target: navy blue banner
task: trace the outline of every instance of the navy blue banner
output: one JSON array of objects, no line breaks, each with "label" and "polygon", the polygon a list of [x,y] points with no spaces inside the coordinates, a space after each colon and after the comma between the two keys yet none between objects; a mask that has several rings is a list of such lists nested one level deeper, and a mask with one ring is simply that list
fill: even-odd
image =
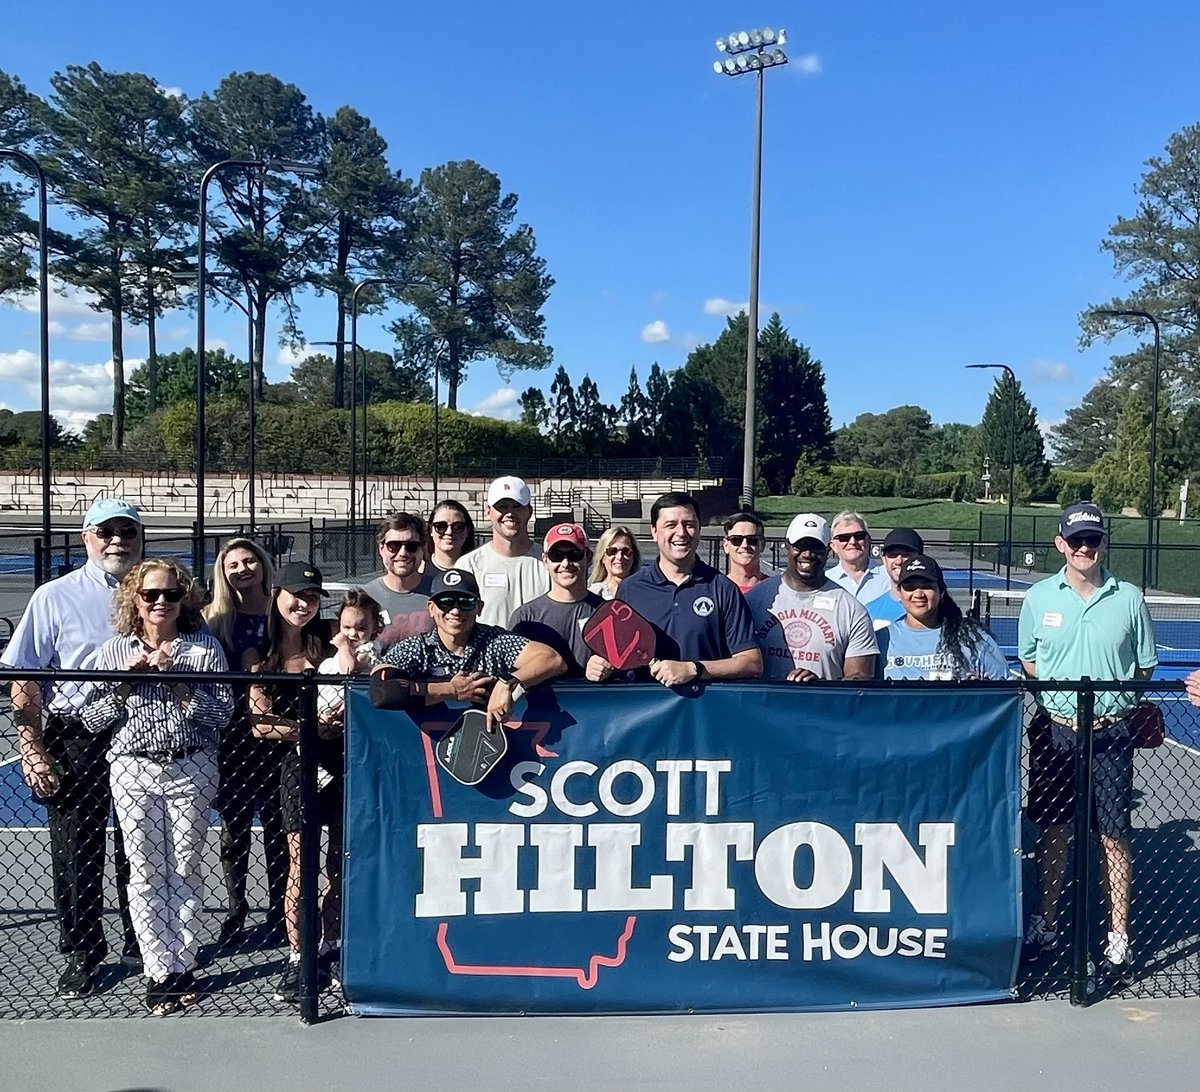
[{"label": "navy blue banner", "polygon": [[812,1010],[922,1006],[1008,998],[1020,945],[1019,798],[1020,694],[963,688],[858,689],[756,684],[716,684],[689,698],[655,685],[577,685],[538,693],[510,730],[509,754],[479,787],[462,787],[436,765],[433,745],[458,714],[437,706],[418,716],[375,710],[359,686],[349,695],[345,883],[342,966],[346,999],[357,1013],[650,1013]]}]

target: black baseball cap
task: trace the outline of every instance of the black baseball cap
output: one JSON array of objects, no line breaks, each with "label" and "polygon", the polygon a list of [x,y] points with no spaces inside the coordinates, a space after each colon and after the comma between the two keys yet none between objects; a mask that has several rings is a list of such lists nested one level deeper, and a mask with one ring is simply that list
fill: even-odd
[{"label": "black baseball cap", "polygon": [[274,585],[296,595],[304,591],[315,590],[322,596],[327,597],[329,593],[323,589],[323,581],[320,569],[309,562],[289,561],[275,570]]},{"label": "black baseball cap", "polygon": [[1107,537],[1107,530],[1102,512],[1096,505],[1084,501],[1070,506],[1064,510],[1060,519],[1058,533],[1063,539],[1086,533],[1097,533]]},{"label": "black baseball cap", "polygon": [[481,599],[479,587],[475,577],[470,571],[454,568],[443,571],[439,571],[432,583],[430,598],[435,599],[439,596],[447,594],[455,594],[468,595]]},{"label": "black baseball cap", "polygon": [[904,562],[900,570],[898,581],[901,585],[907,580],[921,579],[934,584],[940,585],[945,584],[941,568],[935,560],[923,554],[918,554]]},{"label": "black baseball cap", "polygon": [[889,548],[896,547],[901,547],[911,550],[917,554],[922,554],[925,546],[922,538],[913,528],[899,527],[891,530],[884,539],[880,549],[882,553],[886,553]]}]

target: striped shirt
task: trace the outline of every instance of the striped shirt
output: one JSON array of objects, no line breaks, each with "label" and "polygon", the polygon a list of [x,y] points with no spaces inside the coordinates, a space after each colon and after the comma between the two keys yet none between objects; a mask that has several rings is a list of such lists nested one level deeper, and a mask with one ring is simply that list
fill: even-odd
[{"label": "striped shirt", "polygon": [[[126,672],[123,666],[131,656],[146,649],[135,634],[112,637],[99,648],[94,666],[98,670],[113,673],[111,678],[93,684],[80,713],[86,728],[97,733],[112,729],[113,737],[109,758],[142,752],[159,753],[188,748],[216,748],[220,732],[229,722],[234,708],[231,687],[215,683],[196,684],[188,700],[180,702],[171,684],[153,681],[154,671]],[[179,635],[174,642],[174,670],[181,672],[211,672],[228,670],[222,647],[210,634]],[[133,684],[128,699],[122,699],[117,688],[124,683]]]}]

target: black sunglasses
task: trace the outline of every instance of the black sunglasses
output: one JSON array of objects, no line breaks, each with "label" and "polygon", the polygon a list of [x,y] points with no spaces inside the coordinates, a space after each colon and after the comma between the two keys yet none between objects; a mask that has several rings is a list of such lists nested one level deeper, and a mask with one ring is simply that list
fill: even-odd
[{"label": "black sunglasses", "polygon": [[441,535],[445,535],[448,531],[453,534],[457,534],[465,532],[467,528],[467,524],[462,521],[435,521],[431,523],[432,530]]},{"label": "black sunglasses", "polygon": [[735,535],[731,534],[726,536],[727,541],[735,547],[739,547],[745,544],[751,547],[756,547],[760,544],[761,540],[760,536],[756,534],[746,535]]},{"label": "black sunglasses", "polygon": [[576,549],[564,548],[557,548],[548,552],[547,556],[550,561],[555,563],[566,561],[582,562],[584,555],[582,552]]},{"label": "black sunglasses", "polygon": [[406,553],[411,554],[416,554],[423,548],[420,542],[405,540],[384,540],[381,545],[388,553],[393,555],[402,550]]},{"label": "black sunglasses", "polygon": [[1079,535],[1073,535],[1066,538],[1067,543],[1074,549],[1084,546],[1091,548],[1097,548],[1104,542],[1104,536],[1099,534],[1081,534]]},{"label": "black sunglasses", "polygon": [[432,602],[440,611],[445,612],[455,609],[465,612],[473,612],[478,607],[479,601],[477,597],[468,595],[442,595],[433,598]]},{"label": "black sunglasses", "polygon": [[863,542],[869,538],[869,533],[865,531],[859,531],[848,533],[841,533],[833,535],[833,539],[843,544],[851,542]]},{"label": "black sunglasses", "polygon": [[93,528],[94,533],[100,538],[108,540],[117,539],[129,541],[138,539],[140,529],[138,525],[130,523],[100,525]]},{"label": "black sunglasses", "polygon": [[148,604],[156,603],[160,598],[169,603],[179,603],[185,594],[184,589],[178,587],[171,589],[161,589],[153,588],[140,590],[138,594],[142,601]]}]

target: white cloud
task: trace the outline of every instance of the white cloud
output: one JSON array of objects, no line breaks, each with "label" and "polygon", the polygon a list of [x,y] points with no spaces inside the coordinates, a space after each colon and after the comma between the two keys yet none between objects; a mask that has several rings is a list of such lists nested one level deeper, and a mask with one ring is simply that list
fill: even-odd
[{"label": "white cloud", "polygon": [[[49,312],[51,319],[74,318],[96,315],[96,309],[88,304],[99,301],[95,295],[52,277],[50,279]],[[23,312],[36,314],[40,311],[39,295],[35,290],[12,295],[8,301],[10,305]]]},{"label": "white cloud", "polygon": [[1030,368],[1030,380],[1035,383],[1050,383],[1067,382],[1073,379],[1072,370],[1068,364],[1041,358],[1032,361]]},{"label": "white cloud", "polygon": [[170,98],[185,99],[188,97],[183,89],[175,86],[161,87],[160,85],[160,89],[164,95]]},{"label": "white cloud", "polygon": [[731,317],[743,312],[748,312],[749,302],[736,302],[720,297],[705,299],[704,304],[704,313],[708,315],[718,315]]},{"label": "white cloud", "polygon": [[817,53],[809,53],[790,60],[800,74],[805,77],[822,74],[823,70],[822,61]]},{"label": "white cloud", "polygon": [[510,387],[502,387],[488,395],[464,412],[474,416],[484,416],[506,420],[518,420],[520,416],[519,396],[516,390]]},{"label": "white cloud", "polygon": [[67,324],[57,320],[50,320],[49,325],[49,333],[53,336],[61,337],[73,341],[102,342],[110,340],[112,331],[111,322],[103,320],[81,322],[74,324]]},{"label": "white cloud", "polygon": [[[111,359],[103,363],[83,364],[53,358],[50,365],[51,393],[51,413],[66,428],[80,433],[86,421],[100,413],[111,411],[113,364]],[[0,382],[15,404],[11,408],[18,410],[34,409],[40,407],[40,357],[29,350],[22,349],[7,353],[0,352]],[[125,358],[124,369],[127,379],[144,361],[139,358]]]},{"label": "white cloud", "polygon": [[655,344],[670,341],[670,332],[666,323],[661,320],[656,320],[643,327],[640,336],[642,341],[649,344]]},{"label": "white cloud", "polygon": [[[324,347],[310,348],[306,346],[295,346],[284,344],[278,348],[275,363],[279,366],[294,367],[309,356],[319,352],[325,351]],[[216,348],[213,344],[206,340],[206,348]]]}]

